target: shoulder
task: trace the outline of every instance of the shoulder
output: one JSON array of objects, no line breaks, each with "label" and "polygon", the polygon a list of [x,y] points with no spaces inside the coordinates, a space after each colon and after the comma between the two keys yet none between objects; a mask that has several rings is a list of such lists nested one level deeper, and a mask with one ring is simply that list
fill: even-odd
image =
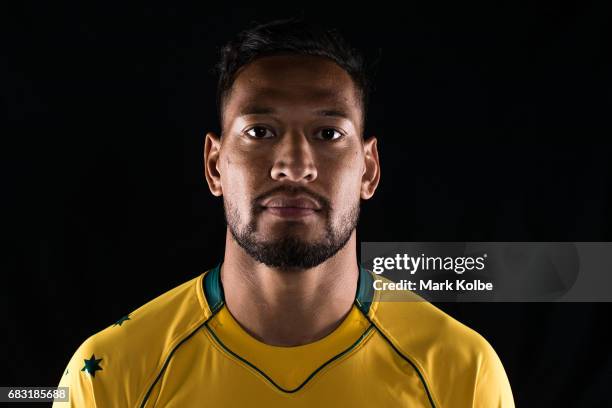
[{"label": "shoulder", "polygon": [[480,334],[414,293],[405,291],[377,291],[370,313],[371,319],[391,344],[418,369],[437,402],[437,406],[446,407],[474,406],[469,401],[479,401],[475,406],[513,407],[512,396],[507,377],[502,364],[491,344]]},{"label": "shoulder", "polygon": [[177,344],[203,324],[210,314],[202,289],[202,274],[166,292],[123,317],[112,325],[86,339],[75,352],[62,376],[62,383],[70,387],[71,399],[75,399],[74,406],[80,406],[77,401],[85,405],[101,404],[103,406],[132,406],[136,405],[160,371],[167,356]]}]

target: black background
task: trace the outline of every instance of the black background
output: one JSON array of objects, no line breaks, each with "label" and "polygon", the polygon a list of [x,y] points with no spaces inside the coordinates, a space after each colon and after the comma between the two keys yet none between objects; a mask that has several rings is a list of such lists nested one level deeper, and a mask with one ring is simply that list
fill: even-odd
[{"label": "black background", "polygon": [[[217,129],[214,94],[216,84],[211,72],[219,46],[254,20],[262,22],[301,13],[337,27],[373,60],[381,54],[367,135],[378,135],[382,169],[381,185],[373,199],[362,204],[358,241],[612,241],[610,109],[610,10],[608,5],[585,3],[477,6],[433,4],[427,9],[405,4],[403,10],[378,2],[347,7],[268,8],[258,7],[141,8],[34,5],[2,11],[1,72],[3,124],[0,146],[2,182],[1,318],[3,334],[1,385],[56,385],[70,356],[84,339],[160,294],[208,269],[222,258],[225,233],[221,201],[210,194],[203,178],[202,150],[205,131]],[[518,407],[611,407],[612,356],[608,331],[610,303],[439,304],[444,310],[484,335],[497,351],[507,371]]]}]

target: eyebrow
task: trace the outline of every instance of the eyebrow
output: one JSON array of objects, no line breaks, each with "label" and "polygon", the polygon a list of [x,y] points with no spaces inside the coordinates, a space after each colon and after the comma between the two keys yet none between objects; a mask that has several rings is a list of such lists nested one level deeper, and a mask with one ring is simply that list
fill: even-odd
[{"label": "eyebrow", "polygon": [[[256,115],[260,115],[273,114],[277,113],[277,110],[271,107],[254,105],[246,105],[239,111],[239,116]],[[352,120],[347,111],[340,109],[334,108],[332,109],[320,109],[312,112],[317,116],[331,117],[335,117]]]}]

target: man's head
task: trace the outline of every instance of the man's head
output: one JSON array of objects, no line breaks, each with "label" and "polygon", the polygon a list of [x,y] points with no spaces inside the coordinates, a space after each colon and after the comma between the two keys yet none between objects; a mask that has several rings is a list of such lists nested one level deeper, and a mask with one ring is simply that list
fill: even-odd
[{"label": "man's head", "polygon": [[287,269],[302,269],[316,266],[333,256],[344,247],[354,232],[359,217],[360,199],[369,199],[377,187],[380,173],[375,138],[363,139],[365,107],[367,103],[367,81],[363,72],[363,60],[337,35],[299,21],[290,20],[270,23],[242,33],[223,50],[221,64],[218,97],[222,132],[220,137],[211,132],[207,134],[205,146],[205,171],[210,190],[217,196],[223,195],[226,221],[234,240],[253,258],[271,267]]}]

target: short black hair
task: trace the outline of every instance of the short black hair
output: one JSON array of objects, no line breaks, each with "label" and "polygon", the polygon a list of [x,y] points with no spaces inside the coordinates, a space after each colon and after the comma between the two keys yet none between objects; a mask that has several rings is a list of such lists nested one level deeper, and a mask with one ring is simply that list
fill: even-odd
[{"label": "short black hair", "polygon": [[361,99],[362,117],[362,128],[365,129],[366,114],[370,93],[370,86],[365,59],[363,53],[357,49],[350,46],[343,36],[337,30],[307,21],[302,17],[295,17],[287,19],[276,20],[262,24],[255,22],[253,26],[240,32],[235,38],[231,40],[221,48],[220,59],[215,68],[218,77],[217,98],[217,112],[220,126],[223,126],[223,112],[225,100],[235,80],[240,68],[261,57],[273,55],[306,55],[326,57],[330,59],[346,71],[352,78]]}]

